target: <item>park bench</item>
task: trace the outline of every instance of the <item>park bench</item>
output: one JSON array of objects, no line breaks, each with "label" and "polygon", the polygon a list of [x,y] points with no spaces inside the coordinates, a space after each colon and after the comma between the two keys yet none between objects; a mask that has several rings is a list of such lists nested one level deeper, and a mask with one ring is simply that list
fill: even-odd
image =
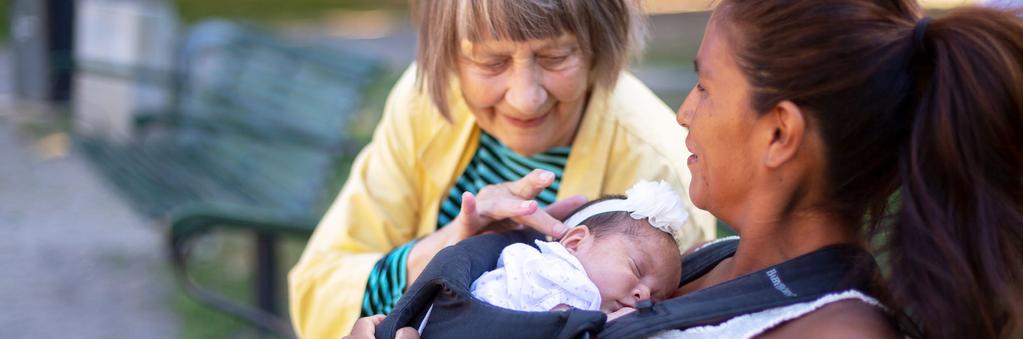
[{"label": "park bench", "polygon": [[[363,108],[365,92],[383,78],[383,69],[377,61],[328,47],[296,43],[248,25],[222,21],[208,21],[196,25],[183,41],[171,79],[174,85],[173,105],[166,112],[136,113],[134,132],[129,142],[82,136],[75,143],[134,207],[145,215],[170,222],[169,244],[175,275],[188,295],[208,305],[245,319],[262,329],[288,338],[293,335],[289,325],[278,316],[276,239],[279,234],[309,236],[336,193],[358,148],[350,133],[352,119]],[[256,240],[256,287],[258,308],[242,305],[194,283],[187,271],[189,245],[199,236],[217,228],[252,231]]]}]

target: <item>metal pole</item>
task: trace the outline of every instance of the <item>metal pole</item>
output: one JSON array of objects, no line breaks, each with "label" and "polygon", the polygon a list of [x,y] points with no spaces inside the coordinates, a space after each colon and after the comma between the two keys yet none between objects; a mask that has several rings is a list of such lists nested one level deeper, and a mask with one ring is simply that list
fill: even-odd
[{"label": "metal pole", "polygon": [[270,233],[260,232],[256,232],[256,265],[257,269],[256,276],[256,295],[258,307],[263,310],[272,314],[279,315],[278,310],[277,285],[276,281],[277,273],[276,237]]}]

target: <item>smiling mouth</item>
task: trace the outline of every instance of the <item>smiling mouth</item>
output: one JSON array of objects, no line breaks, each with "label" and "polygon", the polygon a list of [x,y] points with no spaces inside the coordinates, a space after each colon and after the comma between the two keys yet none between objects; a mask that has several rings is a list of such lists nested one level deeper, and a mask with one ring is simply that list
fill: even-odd
[{"label": "smiling mouth", "polygon": [[691,154],[687,159],[687,164],[691,164],[695,163],[698,159],[698,156],[692,150],[690,146],[689,147],[688,138],[685,143],[686,149]]},{"label": "smiling mouth", "polygon": [[533,128],[542,125],[545,120],[548,116],[548,113],[543,115],[535,118],[529,119],[521,119],[504,116],[507,121],[514,126],[520,128]]}]

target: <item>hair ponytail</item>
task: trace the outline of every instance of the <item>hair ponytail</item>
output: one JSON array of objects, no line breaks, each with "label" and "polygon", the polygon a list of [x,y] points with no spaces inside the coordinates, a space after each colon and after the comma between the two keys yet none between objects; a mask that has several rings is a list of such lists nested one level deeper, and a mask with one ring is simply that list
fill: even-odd
[{"label": "hair ponytail", "polygon": [[[924,337],[955,338],[1023,337],[1023,21],[1012,14],[984,8],[961,8],[927,24],[919,24],[920,10],[914,0],[724,0],[715,12],[728,22],[720,26],[731,36],[737,63],[750,84],[752,110],[764,113],[783,100],[791,101],[807,112],[825,147],[826,209],[846,219],[848,225],[868,224],[867,237],[879,240],[882,253],[890,268],[880,295],[893,310],[903,311],[913,323],[904,329]],[[902,199],[889,199],[896,191]]]},{"label": "hair ponytail", "polygon": [[887,250],[891,266],[889,292],[917,323],[923,337],[961,338],[974,337],[992,338],[1023,336],[1023,163],[1023,22],[1013,15],[988,9],[972,8],[953,11],[929,24],[914,60],[916,90],[909,137],[899,157],[901,207],[897,212],[894,227],[887,232]]}]

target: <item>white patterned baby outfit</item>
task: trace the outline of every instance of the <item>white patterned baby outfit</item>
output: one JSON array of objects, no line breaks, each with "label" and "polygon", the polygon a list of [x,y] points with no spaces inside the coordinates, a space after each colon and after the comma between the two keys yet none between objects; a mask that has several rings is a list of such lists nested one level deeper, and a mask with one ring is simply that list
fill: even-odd
[{"label": "white patterned baby outfit", "polygon": [[526,244],[513,244],[503,249],[499,258],[496,269],[485,273],[472,284],[470,290],[475,297],[496,306],[521,311],[549,311],[561,304],[587,310],[599,310],[601,303],[600,293],[596,286],[588,277],[581,263],[558,242],[547,242],[536,240],[539,250]]}]

